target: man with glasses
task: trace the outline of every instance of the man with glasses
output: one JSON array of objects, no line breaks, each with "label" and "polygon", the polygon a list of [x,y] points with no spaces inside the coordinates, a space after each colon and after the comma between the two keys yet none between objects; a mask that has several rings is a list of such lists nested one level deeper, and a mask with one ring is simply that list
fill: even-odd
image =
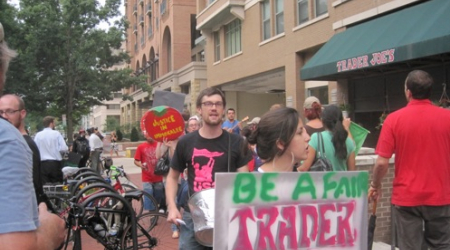
[{"label": "man with glasses", "polygon": [[188,170],[188,189],[191,196],[195,193],[206,189],[215,187],[214,174],[220,172],[248,172],[247,164],[251,159],[250,151],[244,153],[240,150],[245,148],[244,141],[239,135],[228,133],[222,129],[221,125],[226,101],[223,92],[215,88],[207,88],[200,92],[196,102],[197,112],[201,117],[204,125],[198,130],[187,134],[180,139],[176,147],[171,163],[171,168],[167,177],[166,190],[166,195],[169,212],[168,217],[168,222],[178,224],[177,220],[182,218],[185,224],[181,225],[181,232],[179,240],[179,249],[194,250],[210,249],[199,244],[195,239],[193,222],[188,206],[184,206],[183,218],[175,203],[178,187],[178,178],[186,167]]},{"label": "man with glasses", "polygon": [[[43,203],[37,206],[36,197],[33,190],[32,169],[32,153],[19,131],[9,122],[2,117],[17,114],[17,109],[9,109],[1,110],[0,123],[0,201],[1,206],[0,217],[0,245],[2,250],[23,249],[55,249],[63,242],[65,233],[65,222],[59,217],[48,212],[45,204]],[[15,52],[9,49],[4,39],[3,27],[0,22],[0,95],[2,92],[4,83],[6,78],[6,74],[10,60],[15,56]]]},{"label": "man with glasses", "polygon": [[28,145],[32,152],[33,166],[33,181],[38,204],[41,202],[48,202],[48,198],[44,193],[42,184],[41,180],[40,167],[40,154],[39,150],[37,146],[33,140],[28,134],[28,132],[25,128],[25,118],[27,113],[25,109],[25,104],[22,98],[16,95],[8,94],[0,97],[0,115],[7,120],[18,129],[23,136]]}]

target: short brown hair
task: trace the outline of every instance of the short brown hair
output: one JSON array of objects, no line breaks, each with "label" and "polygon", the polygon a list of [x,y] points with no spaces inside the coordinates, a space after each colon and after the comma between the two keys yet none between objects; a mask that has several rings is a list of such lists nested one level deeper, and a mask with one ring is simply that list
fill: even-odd
[{"label": "short brown hair", "polygon": [[52,116],[47,116],[43,118],[43,125],[45,128],[49,127],[50,124],[54,122],[55,118]]},{"label": "short brown hair", "polygon": [[210,87],[205,89],[200,92],[198,98],[197,96],[196,105],[197,108],[201,107],[202,103],[202,98],[205,96],[220,95],[222,99],[223,105],[225,108],[226,106],[226,101],[224,93],[219,89],[214,87]]}]

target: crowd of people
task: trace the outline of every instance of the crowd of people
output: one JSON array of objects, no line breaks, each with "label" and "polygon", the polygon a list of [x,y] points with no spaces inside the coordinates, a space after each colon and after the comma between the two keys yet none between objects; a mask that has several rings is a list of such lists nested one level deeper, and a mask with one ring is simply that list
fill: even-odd
[{"label": "crowd of people", "polygon": [[[302,111],[276,104],[259,117],[255,117],[245,125],[236,119],[236,109],[228,108],[224,93],[217,88],[206,88],[200,92],[196,102],[197,115],[187,117],[185,134],[175,141],[156,142],[150,137],[136,149],[134,164],[142,170],[143,189],[153,195],[158,203],[158,208],[149,207],[150,202],[144,202],[147,210],[161,209],[168,214],[168,222],[174,224],[172,238],[179,238],[179,248],[188,250],[209,249],[196,241],[192,217],[188,204],[189,196],[215,186],[215,172],[281,172],[310,171],[322,143],[326,157],[332,163],[333,171],[356,171],[355,156],[355,144],[349,131],[350,119],[344,118],[339,108],[333,104],[323,108],[317,97],[307,97]],[[433,78],[426,71],[416,70],[409,73],[405,81],[405,95],[408,102],[407,106],[389,115],[384,122],[376,149],[377,158],[368,192],[370,200],[379,200],[381,193],[381,182],[389,167],[389,159],[395,154],[395,176],[393,181],[392,198],[393,210],[400,249],[419,249],[423,244],[432,249],[450,249],[450,115],[450,111],[433,106],[430,100]],[[0,185],[0,249],[57,249],[62,243],[66,233],[64,220],[47,211],[41,183],[61,181],[61,152],[69,150],[60,133],[54,130],[56,123],[55,118],[48,116],[43,119],[44,129],[31,140],[24,127],[26,112],[24,101],[17,95],[5,95],[0,98]],[[81,155],[80,166],[84,166],[90,157],[92,168],[96,169],[100,154],[103,150],[103,135],[94,128],[80,130],[70,150]],[[4,40],[3,28],[0,23],[0,94],[5,81],[9,62],[15,55]],[[170,160],[170,170],[166,176],[155,175],[154,170],[158,159],[167,155]],[[117,137],[112,133],[111,140],[113,145],[110,154],[117,153]],[[302,115],[308,120],[304,125]],[[84,138],[87,131],[89,139]]]}]

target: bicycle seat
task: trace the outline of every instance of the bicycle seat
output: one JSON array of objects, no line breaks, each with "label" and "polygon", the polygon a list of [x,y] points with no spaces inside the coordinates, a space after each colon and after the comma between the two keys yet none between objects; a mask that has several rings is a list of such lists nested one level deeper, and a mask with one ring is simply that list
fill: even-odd
[{"label": "bicycle seat", "polygon": [[73,176],[74,175],[79,171],[79,168],[77,167],[73,167],[67,166],[62,168],[63,178],[66,179]]},{"label": "bicycle seat", "polygon": [[125,192],[124,196],[127,200],[128,198],[135,199],[140,199],[142,197],[143,193],[141,190],[131,190],[133,191]]}]

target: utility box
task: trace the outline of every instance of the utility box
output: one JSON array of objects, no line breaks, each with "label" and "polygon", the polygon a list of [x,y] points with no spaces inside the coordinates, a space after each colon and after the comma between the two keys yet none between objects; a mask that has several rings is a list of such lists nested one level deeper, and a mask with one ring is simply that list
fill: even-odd
[{"label": "utility box", "polygon": [[134,157],[137,147],[127,147],[126,150],[126,157],[130,158],[134,158]]}]

